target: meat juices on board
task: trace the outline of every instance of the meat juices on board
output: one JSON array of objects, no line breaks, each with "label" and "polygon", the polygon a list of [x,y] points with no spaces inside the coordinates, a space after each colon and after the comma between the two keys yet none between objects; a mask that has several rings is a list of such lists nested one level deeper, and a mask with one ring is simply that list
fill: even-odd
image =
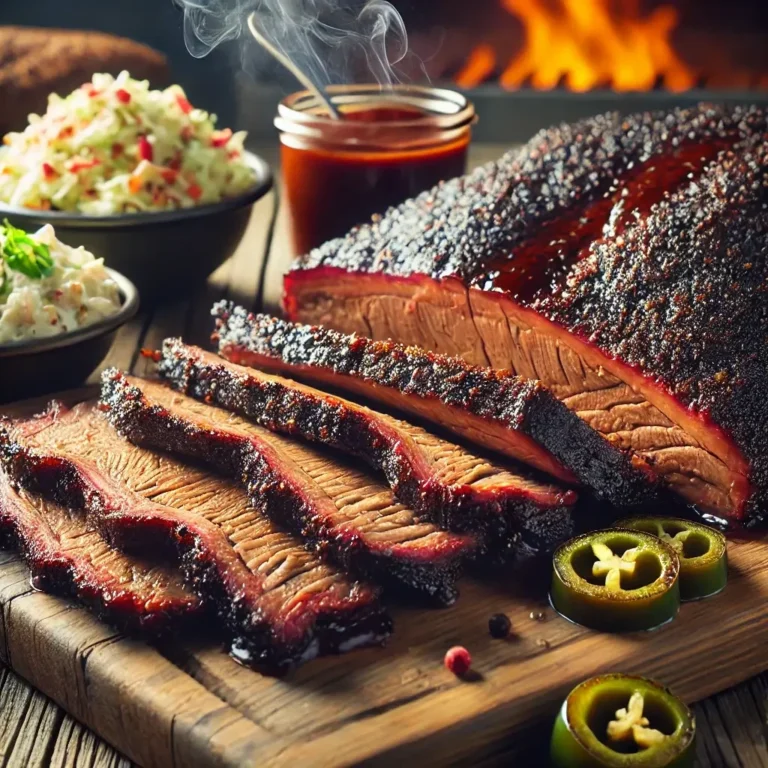
[{"label": "meat juices on board", "polygon": [[337,653],[357,646],[380,642],[391,631],[391,622],[377,601],[377,589],[353,580],[307,551],[300,541],[276,528],[263,513],[252,507],[245,492],[234,484],[168,456],[135,446],[119,435],[93,403],[83,403],[71,409],[54,408],[40,418],[12,422],[0,435],[0,461],[16,483],[68,507],[84,511],[108,540],[131,552],[151,553],[162,560],[179,557],[186,582],[215,609],[231,641],[231,651],[237,659],[271,673],[282,673],[290,667],[321,654]]}]

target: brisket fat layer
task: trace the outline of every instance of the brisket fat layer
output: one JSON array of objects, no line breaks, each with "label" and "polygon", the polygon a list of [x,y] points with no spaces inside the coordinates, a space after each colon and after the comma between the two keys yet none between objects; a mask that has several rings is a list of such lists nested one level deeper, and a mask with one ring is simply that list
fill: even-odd
[{"label": "brisket fat layer", "polygon": [[449,357],[389,341],[381,342],[311,326],[294,324],[264,315],[255,315],[224,301],[213,308],[217,321],[216,335],[221,355],[232,362],[277,371],[345,390],[411,414],[431,422],[467,440],[507,456],[541,467],[541,456],[554,457],[601,498],[619,507],[639,506],[652,501],[656,493],[655,475],[646,464],[612,445],[559,402],[554,396],[538,383],[503,371],[469,365],[458,357]]},{"label": "brisket fat layer", "polygon": [[383,339],[390,338],[461,356],[473,363],[505,368],[542,381],[573,410],[617,445],[646,458],[677,493],[706,513],[743,521],[759,520],[768,500],[768,455],[762,436],[768,423],[768,400],[762,390],[768,365],[765,287],[768,276],[766,114],[758,108],[700,106],[663,114],[607,115],[541,132],[524,147],[464,177],[444,183],[299,259],[285,279],[285,306],[289,317]]},{"label": "brisket fat layer", "polygon": [[49,593],[76,598],[100,617],[124,630],[159,635],[178,629],[202,614],[202,604],[198,597],[186,588],[175,567],[151,562],[147,559],[123,553],[109,545],[82,514],[13,486],[6,473],[0,469],[0,541],[18,549],[30,569],[34,587]]},{"label": "brisket fat layer", "polygon": [[303,438],[355,455],[383,472],[396,497],[419,514],[448,530],[481,532],[496,550],[519,531],[533,550],[548,551],[573,532],[570,510],[576,500],[576,493],[529,477],[517,468],[490,460],[405,422],[297,382],[238,365],[174,338],[164,342],[158,365],[160,374],[179,391],[239,414],[272,431]]},{"label": "brisket fat layer", "polygon": [[14,422],[0,432],[0,463],[17,484],[71,509],[82,510],[112,545],[161,560],[179,557],[186,583],[216,610],[231,641],[231,654],[240,661],[276,675],[317,655],[342,652],[358,646],[382,641],[392,628],[376,598],[375,590],[354,581],[322,562],[252,507],[242,489],[194,467],[185,466],[169,457],[134,446],[115,432],[103,413],[90,404],[82,404],[70,410],[55,407],[38,419]]},{"label": "brisket fat layer", "polygon": [[114,426],[129,439],[137,443],[199,459],[243,483],[253,503],[280,524],[302,536],[306,544],[348,570],[396,591],[408,591],[447,605],[456,598],[455,582],[463,561],[479,548],[476,535],[444,532],[395,500],[389,487],[333,455],[267,431],[228,412],[186,397],[159,383],[126,376],[112,369],[104,372],[102,379],[102,401]]}]

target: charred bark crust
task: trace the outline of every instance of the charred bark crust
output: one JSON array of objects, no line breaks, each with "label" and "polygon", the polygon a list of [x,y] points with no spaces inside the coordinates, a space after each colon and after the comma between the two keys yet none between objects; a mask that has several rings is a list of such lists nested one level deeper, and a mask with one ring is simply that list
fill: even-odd
[{"label": "charred bark crust", "polygon": [[338,530],[327,523],[314,507],[314,501],[301,491],[300,481],[287,476],[258,449],[246,435],[215,429],[205,429],[150,402],[138,387],[132,386],[122,374],[110,369],[102,377],[102,403],[107,407],[110,420],[119,432],[136,444],[161,449],[195,458],[240,481],[246,489],[255,507],[279,525],[300,535],[307,546],[357,577],[377,583],[394,593],[405,593],[408,597],[429,600],[439,605],[450,605],[458,595],[456,584],[464,561],[471,553],[467,542],[456,541],[456,551],[436,555],[425,548],[423,560],[395,557],[389,551],[379,552],[372,550],[363,536],[350,530]]},{"label": "charred bark crust", "polygon": [[23,488],[72,509],[82,510],[109,543],[122,550],[176,560],[182,569],[185,582],[219,617],[229,637],[230,651],[238,660],[267,674],[282,675],[295,666],[316,655],[321,648],[330,653],[340,652],[345,642],[357,641],[362,633],[373,642],[380,642],[391,633],[391,620],[377,603],[363,598],[358,609],[333,616],[333,605],[326,609],[332,613],[318,623],[297,642],[289,643],[274,633],[270,618],[258,609],[258,596],[232,589],[230,579],[219,557],[207,542],[209,533],[199,523],[164,508],[153,517],[150,502],[136,498],[139,515],[125,508],[128,495],[122,488],[117,499],[110,499],[89,478],[92,468],[83,469],[75,460],[66,457],[41,454],[14,440],[6,429],[0,432],[0,463],[11,478]]},{"label": "charred bark crust", "polygon": [[155,595],[144,596],[116,585],[108,575],[101,574],[98,565],[78,561],[73,555],[52,541],[38,521],[24,520],[17,506],[28,504],[11,485],[10,479],[0,469],[0,546],[14,549],[19,552],[30,571],[33,586],[48,593],[74,599],[85,606],[101,619],[126,632],[155,637],[161,637],[181,630],[202,617],[203,605],[193,593],[175,595],[169,590],[159,601]]},{"label": "charred bark crust", "polygon": [[413,458],[394,420],[322,392],[316,392],[288,380],[260,377],[223,360],[212,361],[210,356],[175,339],[164,341],[158,368],[161,375],[177,389],[193,397],[237,413],[272,431],[297,436],[338,449],[361,458],[371,466],[382,471],[397,498],[416,512],[447,530],[480,533],[497,554],[502,549],[513,555],[516,539],[523,538],[530,549],[547,552],[571,534],[573,526],[569,511],[575,500],[575,492],[541,485],[540,498],[534,500],[527,488],[510,486],[485,490],[443,482],[439,476],[418,466],[418,457]]},{"label": "charred bark crust", "polygon": [[449,429],[451,416],[442,409],[443,405],[456,408],[483,421],[530,438],[551,454],[600,498],[624,508],[638,507],[653,502],[658,491],[657,480],[648,466],[634,462],[630,454],[613,446],[572,412],[539,383],[503,371],[469,365],[459,358],[441,355],[389,341],[376,341],[315,326],[295,324],[265,315],[255,315],[231,303],[219,302],[213,309],[217,324],[216,336],[220,349],[225,356],[227,347],[241,347],[264,357],[277,359],[295,368],[300,378],[302,365],[394,390],[406,397],[422,398],[440,409],[441,420],[436,422]]},{"label": "charred bark crust", "polygon": [[327,265],[355,272],[381,273],[405,277],[421,273],[439,280],[453,275],[466,284],[483,284],[487,278],[484,267],[525,241],[538,228],[602,197],[623,173],[655,156],[687,143],[721,141],[729,145],[766,129],[766,114],[758,107],[730,107],[702,104],[695,107],[627,116],[610,113],[540,131],[521,149],[515,149],[469,174],[443,183],[351,230],[345,237],[330,241],[294,262],[292,270],[309,270]]},{"label": "charred bark crust", "polygon": [[725,153],[700,179],[659,203],[651,215],[626,229],[619,238],[607,237],[595,244],[589,256],[571,273],[567,289],[542,300],[535,309],[615,358],[650,376],[687,409],[705,420],[708,429],[721,430],[741,448],[749,463],[749,479],[755,490],[742,514],[754,523],[762,519],[768,506],[768,454],[765,437],[768,426],[768,344],[768,145],[762,137],[735,151]]}]

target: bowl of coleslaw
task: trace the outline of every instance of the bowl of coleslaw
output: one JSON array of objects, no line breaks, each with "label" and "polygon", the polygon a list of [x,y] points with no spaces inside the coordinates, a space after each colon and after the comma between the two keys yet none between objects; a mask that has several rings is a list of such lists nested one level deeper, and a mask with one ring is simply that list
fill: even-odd
[{"label": "bowl of coleslaw", "polygon": [[117,77],[101,74],[66,96],[51,95],[44,115],[30,115],[28,125],[21,131],[7,134],[0,152],[0,217],[28,231],[50,223],[64,243],[83,246],[134,282],[146,301],[175,297],[200,282],[232,254],[242,238],[254,203],[272,187],[272,174],[266,162],[244,148],[245,133],[216,128],[216,117],[191,105],[180,85],[153,91],[146,81],[136,81],[125,71]]},{"label": "bowl of coleslaw", "polygon": [[132,282],[116,271],[105,267],[103,261],[82,247],[74,248],[60,241],[53,227],[46,225],[36,232],[26,232],[5,221],[0,226],[0,395],[1,402],[35,396],[53,390],[70,388],[82,383],[106,356],[120,327],[136,314],[139,304],[138,293]]}]

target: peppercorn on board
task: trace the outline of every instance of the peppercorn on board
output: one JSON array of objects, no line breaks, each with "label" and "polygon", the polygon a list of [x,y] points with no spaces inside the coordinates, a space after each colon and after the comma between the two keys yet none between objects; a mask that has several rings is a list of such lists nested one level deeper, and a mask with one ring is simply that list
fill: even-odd
[{"label": "peppercorn on board", "polygon": [[[730,579],[724,592],[708,600],[684,604],[676,620],[654,632],[612,636],[581,628],[557,616],[543,595],[533,596],[515,588],[515,576],[485,582],[465,577],[458,602],[449,609],[394,607],[395,632],[387,645],[311,662],[284,679],[268,678],[238,665],[212,639],[190,638],[155,648],[120,634],[72,602],[32,590],[26,566],[12,552],[0,551],[0,659],[135,761],[145,766],[194,765],[280,765],[302,760],[312,765],[331,764],[455,761],[515,754],[527,729],[551,723],[563,698],[574,685],[593,674],[609,671],[633,672],[661,680],[689,702],[711,695],[768,668],[764,647],[768,640],[768,540],[729,541]],[[453,645],[463,645],[472,653],[473,673],[467,681],[455,677],[442,665],[445,652]],[[493,639],[487,621],[499,611],[508,614],[513,629],[509,639]],[[40,410],[46,400],[25,404],[25,410]]]}]

